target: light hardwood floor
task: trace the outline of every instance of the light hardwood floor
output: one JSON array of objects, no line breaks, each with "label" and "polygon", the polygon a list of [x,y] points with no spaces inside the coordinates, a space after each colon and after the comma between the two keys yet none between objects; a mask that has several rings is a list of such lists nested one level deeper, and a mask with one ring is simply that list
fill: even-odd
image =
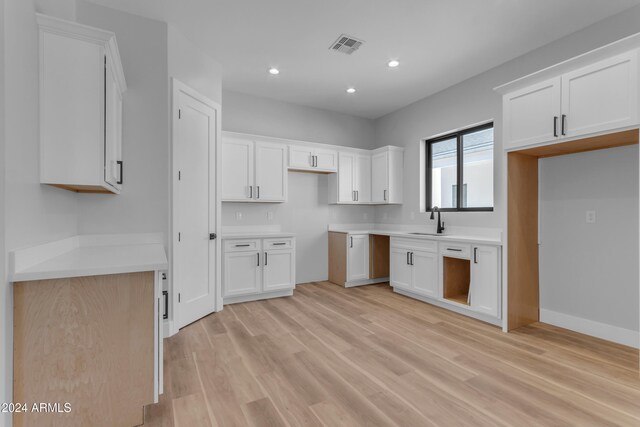
[{"label": "light hardwood floor", "polygon": [[146,407],[146,426],[462,426],[640,426],[640,380],[638,374],[638,351],[540,323],[505,334],[495,327],[393,293],[387,284],[345,289],[325,282],[298,285],[293,297],[233,305],[186,327],[165,342],[165,392],[159,404]]}]

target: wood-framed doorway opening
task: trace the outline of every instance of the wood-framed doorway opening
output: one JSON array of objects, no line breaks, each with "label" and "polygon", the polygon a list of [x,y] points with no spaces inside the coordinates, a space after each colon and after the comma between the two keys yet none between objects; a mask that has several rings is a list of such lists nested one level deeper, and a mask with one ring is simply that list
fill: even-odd
[{"label": "wood-framed doorway opening", "polygon": [[610,134],[515,151],[507,153],[507,263],[507,288],[506,329],[510,331],[539,321],[540,306],[538,229],[539,225],[538,160],[544,158],[639,144],[639,129],[633,129]]}]

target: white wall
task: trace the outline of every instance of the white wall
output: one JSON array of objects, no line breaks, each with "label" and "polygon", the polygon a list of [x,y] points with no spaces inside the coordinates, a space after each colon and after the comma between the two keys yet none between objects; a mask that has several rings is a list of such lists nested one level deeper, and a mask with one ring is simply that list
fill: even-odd
[{"label": "white wall", "polygon": [[[222,226],[279,225],[285,231],[297,233],[297,256],[296,281],[301,283],[328,279],[328,252],[327,225],[331,223],[369,223],[373,221],[374,208],[367,206],[348,206],[328,205],[328,177],[324,175],[293,172],[289,172],[289,202],[282,204],[268,204],[222,203]],[[363,148],[372,148],[374,138],[372,121],[360,118],[253,96],[223,91],[222,130]],[[236,220],[236,212],[242,212],[242,220]],[[273,220],[268,219],[268,212],[273,213]]]},{"label": "white wall", "polygon": [[222,95],[222,69],[221,65],[198,48],[172,25],[168,26],[168,68],[169,76],[175,78],[213,101],[217,103],[221,103]]},{"label": "white wall", "polygon": [[[638,237],[638,193],[638,145],[549,158],[540,160],[540,308],[631,330],[638,330],[639,277],[637,260],[639,256]],[[586,211],[596,211],[596,224],[586,223]]]},{"label": "white wall", "polygon": [[112,31],[116,34],[128,89],[123,98],[123,135],[124,185],[120,195],[84,194],[79,196],[79,233],[123,233],[168,232],[169,216],[169,120],[167,24],[80,1],[77,10],[78,22]]},{"label": "white wall", "polygon": [[[0,0],[0,41],[0,76],[0,284],[1,288],[0,295],[0,325],[0,347],[6,350],[0,352],[0,377],[5,379],[0,385],[0,402],[6,402],[11,401],[11,381],[9,381],[11,369],[11,359],[9,355],[12,344],[9,328],[12,324],[11,309],[11,298],[10,285],[7,284],[6,267],[7,258],[5,248],[5,151],[5,128],[4,124],[5,98],[5,74],[4,70],[5,56],[4,42],[5,38],[4,11],[4,0]],[[4,426],[10,418],[8,414],[0,414],[0,425]]]},{"label": "white wall", "polygon": [[[607,19],[525,55],[376,120],[376,146],[397,145],[406,147],[405,155],[404,194],[405,203],[401,206],[385,206],[376,208],[376,218],[378,222],[393,223],[425,223],[428,215],[419,212],[420,181],[419,160],[419,141],[444,132],[467,127],[477,123],[494,119],[496,129],[501,129],[501,96],[492,90],[497,86],[616,40],[640,31],[640,5],[623,13]],[[444,217],[449,225],[502,228],[505,197],[502,179],[503,170],[502,153],[502,134],[496,130],[494,159],[495,165],[494,179],[495,209],[493,213],[483,212],[445,213]],[[416,213],[415,220],[411,220],[411,212]]]},{"label": "white wall", "polygon": [[[3,103],[4,117],[4,151],[0,157],[2,163],[3,201],[0,205],[3,209],[2,220],[4,249],[2,253],[2,323],[1,329],[2,343],[0,375],[2,381],[1,402],[11,401],[12,367],[12,289],[6,280],[6,252],[25,246],[33,245],[77,234],[77,199],[75,193],[40,185],[39,180],[38,72],[38,34],[35,16],[35,5],[33,0],[4,0],[3,30],[4,96],[0,97]],[[9,425],[10,419],[6,414],[2,414],[0,420],[1,425]]]}]

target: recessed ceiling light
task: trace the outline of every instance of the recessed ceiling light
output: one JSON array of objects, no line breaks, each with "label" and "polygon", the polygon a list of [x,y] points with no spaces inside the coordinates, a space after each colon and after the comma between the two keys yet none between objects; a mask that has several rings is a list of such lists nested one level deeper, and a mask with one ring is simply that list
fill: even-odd
[{"label": "recessed ceiling light", "polygon": [[388,63],[388,67],[393,68],[397,67],[399,65],[399,61],[397,60],[390,60]]},{"label": "recessed ceiling light", "polygon": [[352,94],[356,92],[356,89],[352,87],[349,87],[346,91],[347,93]]},{"label": "recessed ceiling light", "polygon": [[268,69],[268,72],[272,75],[278,75],[280,73],[279,69],[275,68],[276,67],[272,67]]}]

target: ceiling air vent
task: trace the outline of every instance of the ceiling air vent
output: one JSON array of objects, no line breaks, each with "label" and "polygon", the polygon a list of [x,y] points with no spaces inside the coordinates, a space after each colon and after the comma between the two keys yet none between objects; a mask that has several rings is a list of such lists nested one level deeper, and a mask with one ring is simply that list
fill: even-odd
[{"label": "ceiling air vent", "polygon": [[337,52],[341,52],[349,55],[356,51],[364,42],[353,37],[348,35],[342,34],[330,47],[329,49]]}]

